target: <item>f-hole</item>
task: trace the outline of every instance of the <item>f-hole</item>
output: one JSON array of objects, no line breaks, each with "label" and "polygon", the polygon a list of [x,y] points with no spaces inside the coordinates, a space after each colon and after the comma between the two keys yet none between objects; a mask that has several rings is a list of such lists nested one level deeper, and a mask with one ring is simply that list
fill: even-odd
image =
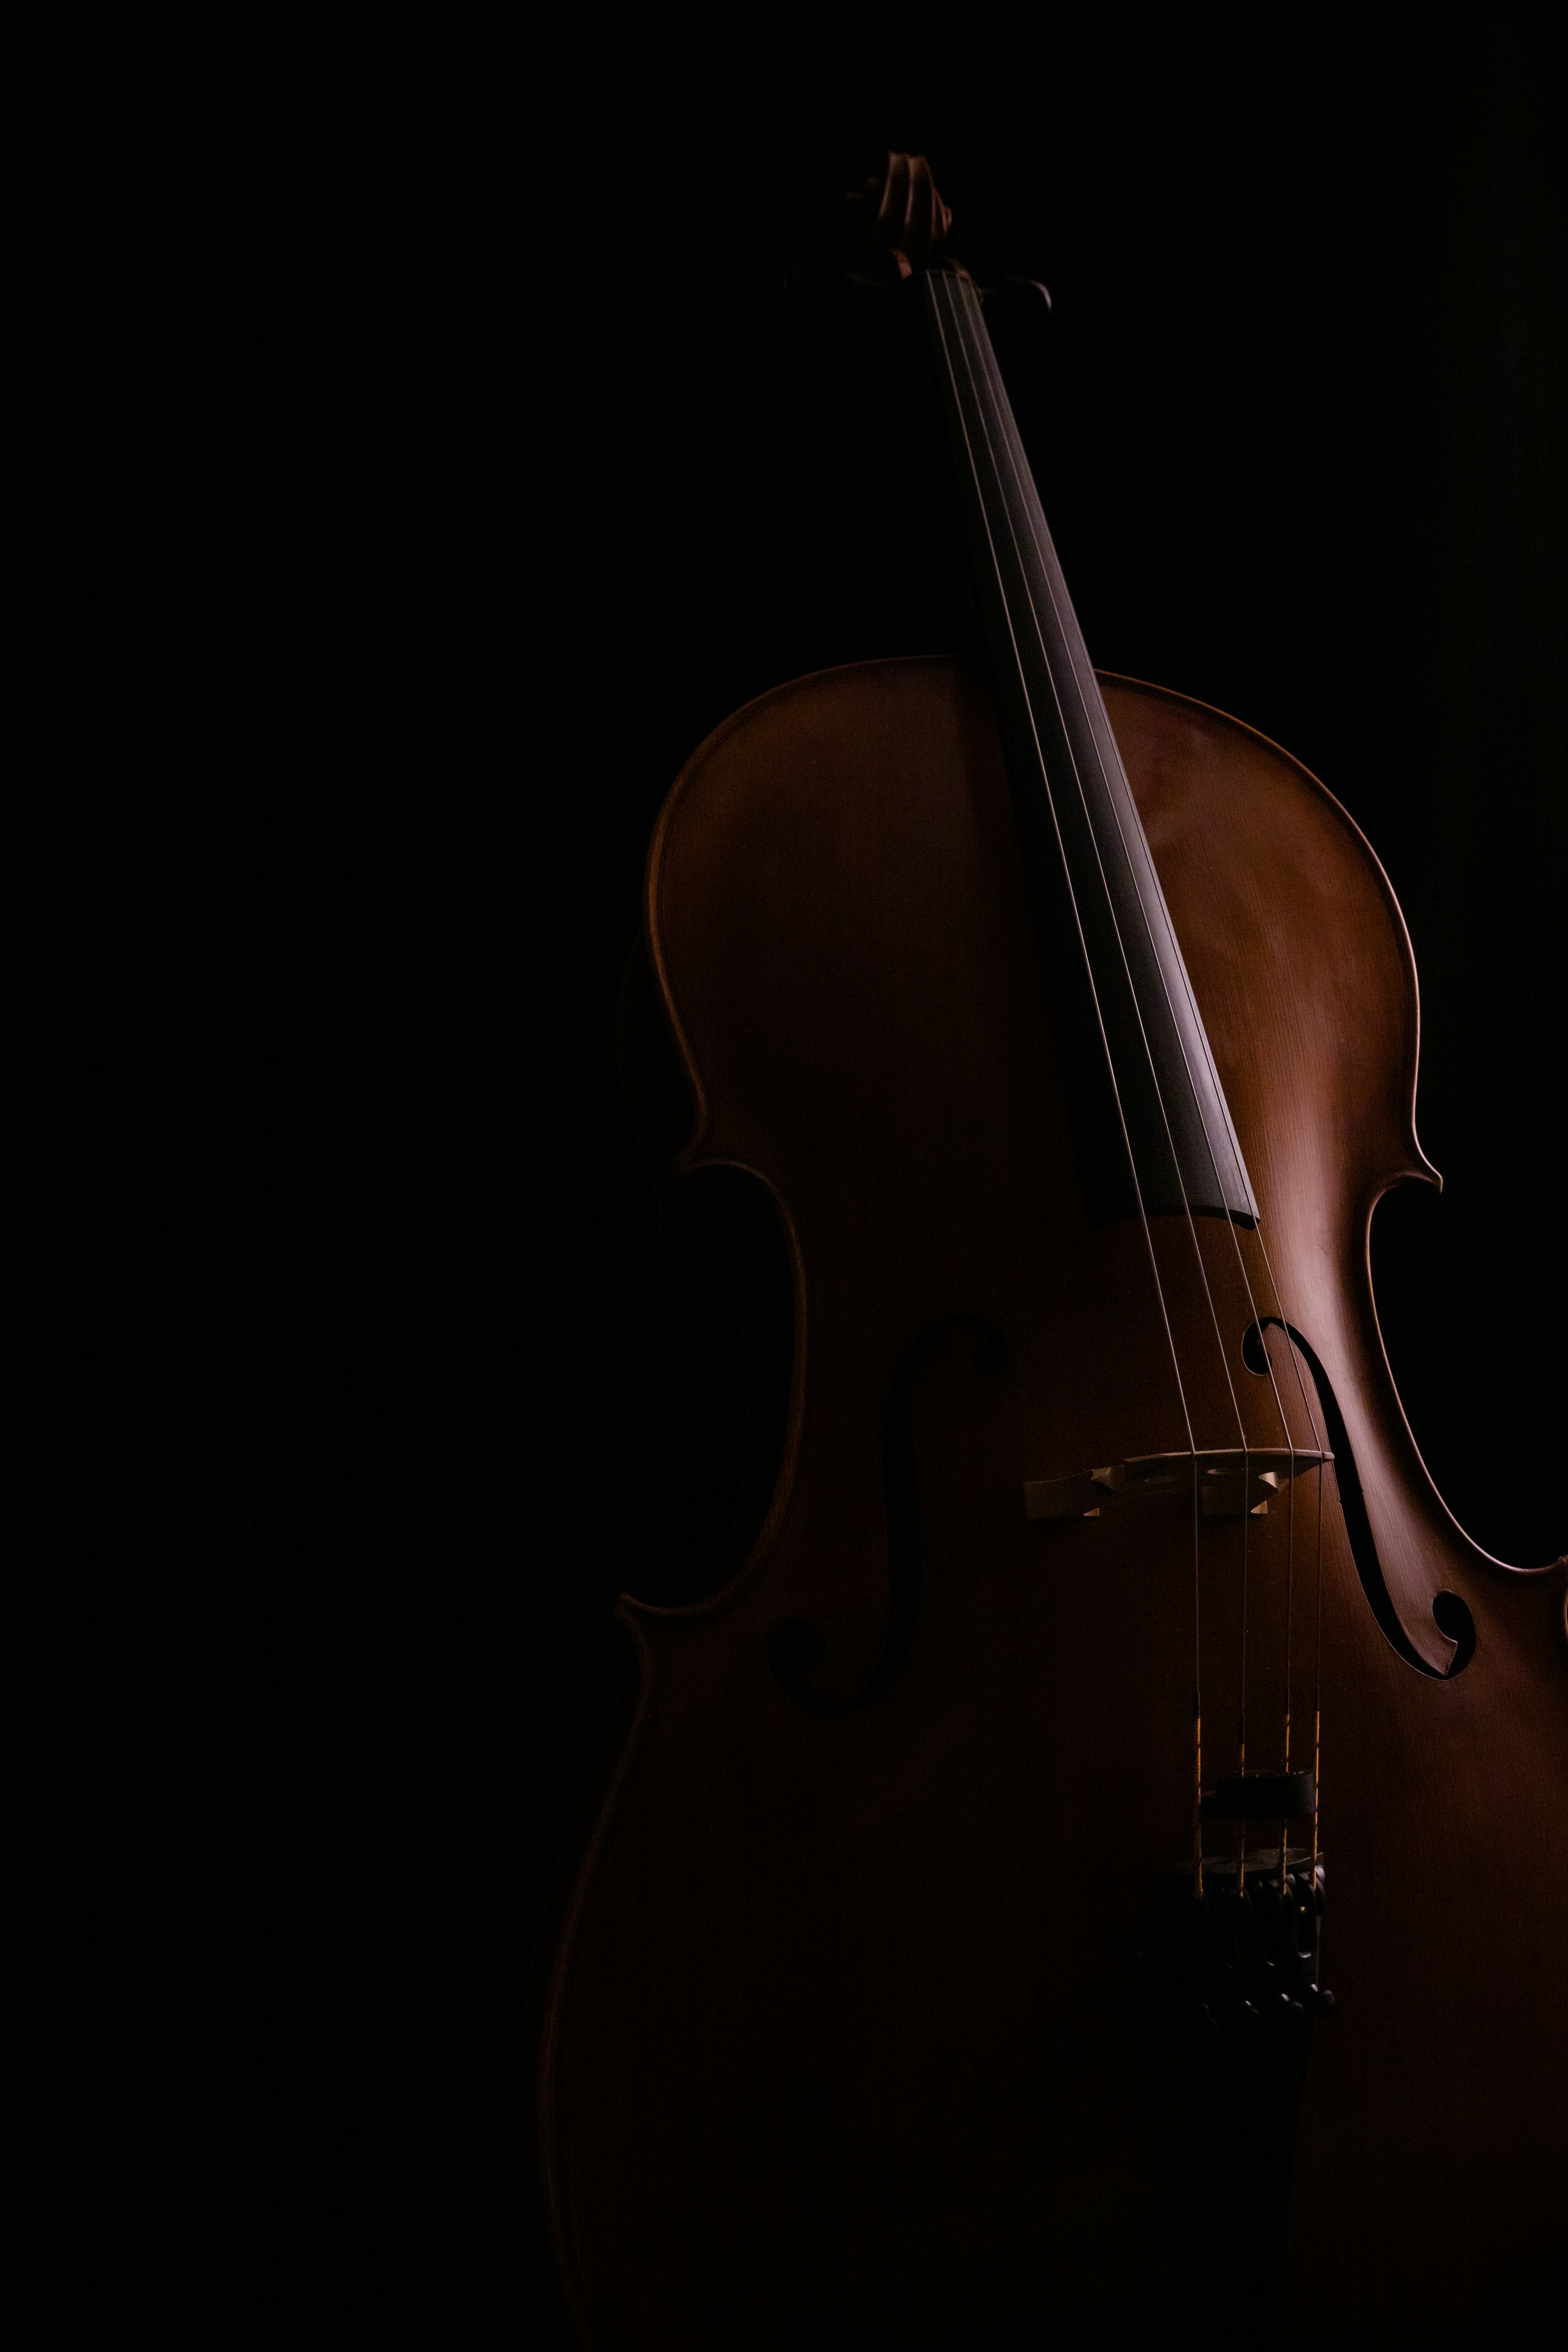
[{"label": "f-hole", "polygon": [[1308,1364],[1319,1394],[1329,1447],[1332,1452],[1342,1515],[1357,1573],[1379,1628],[1399,1656],[1418,1673],[1432,1679],[1453,1679],[1469,1664],[1477,1646],[1473,1615],[1460,1596],[1446,1591],[1436,1595],[1431,1611],[1438,1629],[1458,1645],[1446,1671],[1432,1667],[1414,1648],[1395,1610],[1382,1569],[1343,1415],[1325,1368],[1300,1332],[1279,1317],[1266,1317],[1250,1326],[1243,1338],[1243,1359],[1249,1371],[1265,1376],[1269,1369],[1263,1333],[1269,1328],[1280,1328]]},{"label": "f-hole", "polygon": [[960,1317],[948,1318],[924,1332],[899,1360],[891,1381],[884,1423],[883,1460],[889,1590],[888,1617],[881,1653],[871,1676],[858,1694],[841,1702],[827,1698],[810,1680],[826,1657],[826,1643],[820,1628],[805,1620],[786,1620],[773,1628],[765,1643],[770,1666],[782,1689],[809,1712],[823,1717],[843,1715],[876,1700],[889,1687],[910,1654],[918,1618],[921,1562],[918,1471],[914,1435],[914,1402],[920,1362],[933,1345],[953,1330],[967,1328],[977,1334],[973,1367],[979,1377],[996,1373],[1006,1362],[1005,1344],[993,1327],[976,1318]]}]

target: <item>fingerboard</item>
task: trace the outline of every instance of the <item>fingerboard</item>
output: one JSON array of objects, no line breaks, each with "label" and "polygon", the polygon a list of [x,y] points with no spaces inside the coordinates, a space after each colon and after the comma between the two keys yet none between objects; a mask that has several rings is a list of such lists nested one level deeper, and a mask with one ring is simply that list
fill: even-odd
[{"label": "fingerboard", "polygon": [[1177,938],[1029,468],[973,281],[962,274],[931,270],[923,280],[940,389],[951,432],[958,491],[1029,894],[1068,1085],[1086,1208],[1096,1223],[1142,1214],[1199,1213],[1256,1224],[1258,1209]]}]

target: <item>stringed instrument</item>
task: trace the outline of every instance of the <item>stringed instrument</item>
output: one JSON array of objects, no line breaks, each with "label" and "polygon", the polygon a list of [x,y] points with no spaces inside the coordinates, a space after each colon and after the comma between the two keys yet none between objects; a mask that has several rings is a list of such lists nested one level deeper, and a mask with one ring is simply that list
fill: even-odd
[{"label": "stringed instrument", "polygon": [[785,1437],[763,1527],[740,1572],[692,1606],[620,1605],[640,1676],[632,1723],[574,1879],[551,1974],[542,2063],[542,2164],[566,2299],[593,2352],[1113,2343],[1472,2341],[1558,2294],[1568,2176],[1568,1668],[1563,1562],[1517,1571],[1470,1543],[1434,1491],[1400,1408],[1378,1331],[1367,1256],[1372,1209],[1390,1185],[1434,1178],[1415,1139],[1416,973],[1394,894],[1352,817],[1289,754],[1218,710],[1090,667],[991,344],[983,292],[946,252],[949,217],[922,160],[898,156],[858,200],[858,272],[905,308],[935,371],[984,645],[978,659],[879,660],[785,683],[730,718],[693,755],[664,805],[647,869],[646,954],[695,1108],[679,1169],[744,1171],[771,1203],[787,1263],[792,1330]]}]

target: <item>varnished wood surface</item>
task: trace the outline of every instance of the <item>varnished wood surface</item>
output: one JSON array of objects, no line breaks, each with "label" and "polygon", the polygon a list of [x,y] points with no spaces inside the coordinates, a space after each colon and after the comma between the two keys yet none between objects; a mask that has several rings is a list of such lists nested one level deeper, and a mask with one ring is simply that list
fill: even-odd
[{"label": "varnished wood surface", "polygon": [[[1158,1219],[1152,1237],[1183,1375],[1177,1391],[1148,1250],[1136,1224],[1091,1231],[1079,1207],[990,709],[978,686],[942,661],[879,663],[798,681],[740,712],[694,756],[667,803],[649,865],[648,937],[700,1108],[686,1167],[729,1163],[771,1188],[792,1243],[798,1339],[790,1437],[773,1509],[747,1566],[720,1594],[678,1612],[623,1603],[622,1620],[642,1657],[631,1738],[581,1866],[556,1961],[542,2059],[542,2158],[566,2292],[594,2352],[657,2347],[1109,2342],[1193,2309],[1189,2146],[1182,2064],[1150,1933],[1150,1880],[1188,1853],[1194,1559],[1180,1498],[1157,1495],[1095,1520],[1028,1522],[1021,1485],[1186,1443],[1311,1444],[1310,1389],[1302,1394],[1278,1332],[1275,1389],[1241,1362],[1254,1313],[1281,1314],[1309,1339],[1340,1397],[1387,1585],[1406,1636],[1432,1673],[1397,1656],[1373,1622],[1331,1490],[1322,1513],[1322,1835],[1331,1884],[1324,1975],[1339,1997],[1315,2038],[1299,2146],[1288,2341],[1471,2340],[1560,2259],[1568,2147],[1568,1677],[1561,1571],[1523,1578],[1489,1562],[1432,1491],[1396,1402],[1378,1335],[1366,1234],[1390,1183],[1426,1174],[1413,1120],[1418,1007],[1409,946],[1385,877],[1339,805],[1299,765],[1223,716],[1152,688],[1105,680],[1109,707],[1261,1209],[1258,1234]],[[881,1432],[897,1363],[921,1334],[953,1318],[982,1318],[1004,1338],[1001,1370],[976,1370],[973,1328],[956,1321],[922,1359],[916,1408],[923,1580],[912,1649],[884,1696],[834,1717],[800,1706],[769,1671],[769,1632],[803,1617],[824,1629],[818,1688],[852,1698],[873,1672],[887,1618]],[[1284,1703],[1288,1586],[1296,1737],[1310,1721],[1316,1530],[1310,1477],[1284,1507],[1248,1521],[1248,1764],[1278,1769]],[[1231,1770],[1239,1699],[1241,1523],[1207,1528],[1203,1539],[1204,1688],[1212,1763]],[[1478,1629],[1473,1659],[1446,1682],[1453,1648],[1431,1615],[1439,1591],[1468,1603]]]}]

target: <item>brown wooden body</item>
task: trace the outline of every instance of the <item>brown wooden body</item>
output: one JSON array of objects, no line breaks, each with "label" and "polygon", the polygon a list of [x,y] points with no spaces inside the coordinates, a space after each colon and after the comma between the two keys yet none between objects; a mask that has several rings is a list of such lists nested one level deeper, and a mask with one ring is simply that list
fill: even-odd
[{"label": "brown wooden body", "polygon": [[[572,1895],[549,1998],[542,2090],[543,2165],[568,2298],[594,2350],[1093,2343],[1201,2311],[1186,2194],[1191,2156],[1180,2053],[1150,1931],[1150,1882],[1190,1853],[1194,1576],[1191,1503],[1152,1495],[1100,1518],[1031,1525],[1021,1485],[1185,1443],[1142,1232],[1086,1226],[989,704],[966,673],[935,660],[871,664],[783,687],[727,722],[691,761],[666,806],[649,866],[648,940],[701,1110],[684,1166],[742,1165],[773,1190],[796,1265],[795,1404],[774,1507],[745,1569],[712,1600],[678,1612],[622,1604],[643,1676],[634,1727]],[[1407,1664],[1373,1622],[1331,1486],[1322,1512],[1322,1836],[1330,1891],[1324,1967],[1339,2009],[1312,2042],[1295,2176],[1287,2340],[1333,2345],[1458,2338],[1557,2287],[1568,2173],[1568,1707],[1561,1573],[1520,1577],[1486,1559],[1444,1511],[1399,1412],[1370,1295],[1367,1227],[1380,1192],[1427,1170],[1412,1127],[1418,1014],[1410,947],[1386,877],[1338,803],[1286,755],[1233,720],[1159,690],[1107,678],[1104,692],[1262,1212],[1259,1235],[1163,1219],[1154,1239],[1199,1445],[1234,1442],[1236,1391],[1252,1444],[1279,1442],[1273,1390],[1240,1362],[1252,1300],[1304,1332],[1339,1393],[1388,1589],[1411,1643],[1439,1675],[1454,1650],[1430,1613],[1444,1589],[1474,1612],[1475,1658],[1450,1682]],[[919,1616],[908,1658],[880,1696],[836,1717],[804,1710],[769,1671],[767,1634],[792,1617],[824,1629],[823,1694],[849,1699],[875,1669],[888,1610],[881,1441],[892,1370],[918,1335],[965,1317],[1001,1331],[1006,1364],[977,1371],[972,1326],[957,1321],[922,1357],[915,1412],[922,1533]],[[1294,1542],[1291,1708],[1310,1725],[1316,1507],[1307,1481],[1265,1521],[1249,1520],[1249,1763],[1279,1769],[1289,1538]],[[1239,1691],[1240,1523],[1203,1532],[1205,1734],[1227,1772]],[[1283,1340],[1270,1339],[1295,1442],[1313,1436]]]}]

